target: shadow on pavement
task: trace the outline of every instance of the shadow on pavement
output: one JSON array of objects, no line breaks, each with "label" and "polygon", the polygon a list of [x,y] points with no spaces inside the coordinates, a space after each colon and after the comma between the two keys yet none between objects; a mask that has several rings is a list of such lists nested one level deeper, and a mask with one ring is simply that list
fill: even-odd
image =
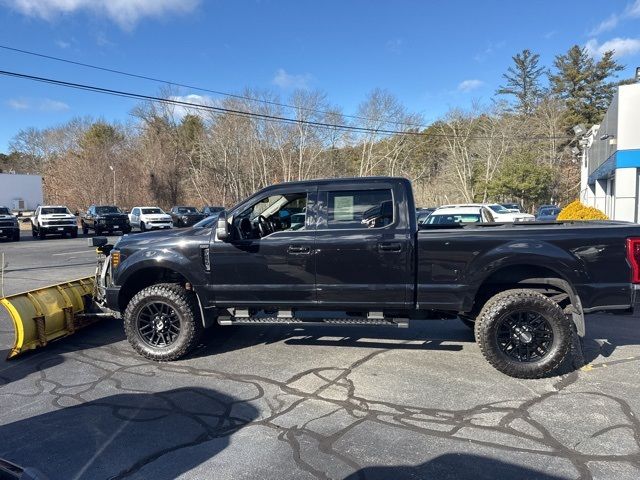
[{"label": "shadow on pavement", "polygon": [[385,466],[367,467],[357,471],[345,478],[344,480],[413,480],[424,479],[487,480],[502,479],[535,480],[563,480],[567,478],[554,476],[522,466],[508,463],[496,459],[468,454],[445,454],[425,463],[413,466]]},{"label": "shadow on pavement", "polygon": [[213,457],[228,445],[232,434],[256,418],[259,412],[251,405],[211,389],[194,387],[151,393],[123,393],[105,397],[0,426],[0,457],[21,466],[42,472],[49,480],[122,478],[131,477],[162,479],[173,479]]}]

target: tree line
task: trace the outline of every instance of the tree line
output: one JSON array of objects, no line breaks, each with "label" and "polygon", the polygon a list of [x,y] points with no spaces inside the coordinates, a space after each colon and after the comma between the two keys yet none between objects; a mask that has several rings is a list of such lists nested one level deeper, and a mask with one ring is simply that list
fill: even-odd
[{"label": "tree line", "polygon": [[[515,55],[489,105],[473,104],[469,109],[453,109],[430,125],[422,128],[423,119],[386,90],[376,89],[366,95],[353,116],[344,115],[339,107],[331,104],[322,90],[296,90],[284,102],[274,91],[245,89],[242,94],[217,101],[216,105],[235,112],[255,112],[261,117],[216,112],[162,103],[142,103],[133,108],[130,122],[119,123],[90,118],[76,118],[64,124],[44,129],[28,128],[17,133],[11,142],[9,154],[0,154],[0,169],[43,175],[46,202],[82,209],[93,203],[106,204],[113,202],[112,167],[116,173],[116,201],[123,208],[153,203],[166,208],[178,204],[230,206],[260,188],[278,182],[323,177],[385,175],[404,176],[413,181],[418,206],[435,206],[447,203],[499,201],[519,201],[529,210],[544,202],[566,203],[578,197],[579,164],[571,153],[571,127],[577,124],[591,125],[601,120],[619,82],[614,78],[623,68],[609,51],[596,60],[579,45],[556,57],[551,68],[541,65],[539,55],[526,49]],[[174,98],[180,93],[167,88],[160,93],[165,98]],[[271,117],[288,117],[290,122],[275,121]],[[343,129],[342,124],[362,130]]]}]

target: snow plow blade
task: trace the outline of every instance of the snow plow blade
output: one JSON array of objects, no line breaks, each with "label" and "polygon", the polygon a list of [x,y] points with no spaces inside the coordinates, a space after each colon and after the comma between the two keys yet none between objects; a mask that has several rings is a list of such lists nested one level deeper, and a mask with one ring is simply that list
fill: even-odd
[{"label": "snow plow blade", "polygon": [[89,313],[93,305],[93,295],[95,282],[93,276],[79,279],[8,296],[0,299],[0,303],[8,312],[12,320],[15,331],[14,345],[9,352],[7,359],[11,359],[24,352],[45,346],[51,341],[71,335],[77,330],[95,321],[95,317],[85,314]]}]

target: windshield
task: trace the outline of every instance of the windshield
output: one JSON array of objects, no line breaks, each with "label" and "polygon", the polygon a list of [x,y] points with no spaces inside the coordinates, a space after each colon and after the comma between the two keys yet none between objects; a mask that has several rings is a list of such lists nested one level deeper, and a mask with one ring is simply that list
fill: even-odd
[{"label": "windshield", "polygon": [[211,214],[220,212],[224,210],[224,208],[222,207],[205,207],[203,210],[203,212],[207,212]]},{"label": "windshield", "polygon": [[481,221],[480,214],[433,214],[428,217],[424,223],[427,224],[445,224],[468,223],[476,223]]},{"label": "windshield", "polygon": [[198,213],[197,209],[194,207],[178,207],[177,210],[177,212],[181,214],[192,213]]},{"label": "windshield", "polygon": [[541,209],[540,214],[542,216],[547,216],[558,215],[560,210],[556,208],[544,208],[546,209]]},{"label": "windshield", "polygon": [[142,214],[164,214],[164,211],[159,208],[143,208],[142,210],[141,208]]},{"label": "windshield", "polygon": [[120,213],[122,213],[120,209],[118,207],[114,206],[99,206],[95,208],[97,214]]},{"label": "windshield", "polygon": [[495,212],[498,213],[509,213],[507,209],[501,205],[496,204],[494,205],[489,205],[489,208]]},{"label": "windshield", "polygon": [[40,213],[44,215],[51,214],[71,214],[69,210],[65,207],[49,207],[45,208],[42,208]]},{"label": "windshield", "polygon": [[10,212],[8,208],[4,207],[0,207],[0,214],[5,215],[10,214]]}]

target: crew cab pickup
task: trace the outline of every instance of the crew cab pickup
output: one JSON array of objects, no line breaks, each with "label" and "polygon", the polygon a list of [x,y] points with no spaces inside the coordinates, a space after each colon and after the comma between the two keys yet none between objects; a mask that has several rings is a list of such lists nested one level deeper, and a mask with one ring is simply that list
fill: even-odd
[{"label": "crew cab pickup", "polygon": [[32,236],[35,238],[45,239],[46,235],[55,234],[63,236],[68,233],[72,238],[76,238],[78,233],[77,221],[76,217],[72,214],[66,206],[38,206],[34,214],[30,219],[32,230]]},{"label": "crew cab pickup", "polygon": [[102,205],[91,205],[81,217],[81,225],[83,233],[87,235],[92,229],[96,235],[100,235],[104,232],[111,234],[115,231],[120,231],[124,234],[131,233],[131,227],[128,216],[116,206]]},{"label": "crew cab pickup", "polygon": [[17,217],[13,215],[11,211],[8,207],[0,206],[0,238],[5,238],[14,241],[20,241],[20,230]]},{"label": "crew cab pickup", "polygon": [[456,317],[475,330],[475,337],[485,358],[500,371],[519,378],[537,378],[556,370],[585,333],[584,314],[601,311],[623,314],[632,312],[640,279],[640,225],[618,222],[497,223],[417,225],[411,183],[403,178],[370,178],[315,180],[274,185],[260,191],[220,215],[215,227],[121,237],[115,245],[102,247],[108,259],[98,273],[98,302],[122,314],[126,335],[134,349],[147,358],[162,361],[180,359],[197,345],[204,330],[215,323],[222,325],[306,324],[407,326],[409,322]]}]

